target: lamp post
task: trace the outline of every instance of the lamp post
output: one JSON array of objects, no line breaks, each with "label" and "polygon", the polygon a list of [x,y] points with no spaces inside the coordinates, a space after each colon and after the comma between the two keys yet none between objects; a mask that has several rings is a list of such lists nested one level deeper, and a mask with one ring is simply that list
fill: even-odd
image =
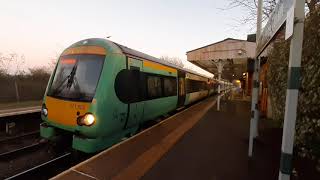
[{"label": "lamp post", "polygon": [[221,88],[220,86],[221,76],[223,69],[223,68],[226,63],[226,62],[221,59],[217,59],[219,60],[213,60],[213,61],[217,68],[218,72],[218,82],[219,80],[218,88],[218,92],[219,96],[218,94],[217,107],[217,111],[220,111],[220,94]]}]

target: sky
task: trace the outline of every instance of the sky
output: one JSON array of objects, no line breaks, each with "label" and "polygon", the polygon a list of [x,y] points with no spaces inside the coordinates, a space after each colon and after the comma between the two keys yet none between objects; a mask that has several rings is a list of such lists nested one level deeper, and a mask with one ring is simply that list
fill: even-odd
[{"label": "sky", "polygon": [[25,56],[25,67],[46,66],[53,59],[57,57],[65,48],[78,41],[88,38],[105,38],[109,35],[111,40],[156,57],[165,56],[173,56],[186,60],[186,52],[190,50],[228,38],[246,39],[248,32],[246,28],[234,30],[235,19],[242,16],[243,12],[239,9],[227,10],[220,10],[227,7],[229,2],[225,0],[135,0],[128,1],[120,0],[34,0],[23,1],[18,0],[0,0],[0,53],[4,54],[15,53]]}]

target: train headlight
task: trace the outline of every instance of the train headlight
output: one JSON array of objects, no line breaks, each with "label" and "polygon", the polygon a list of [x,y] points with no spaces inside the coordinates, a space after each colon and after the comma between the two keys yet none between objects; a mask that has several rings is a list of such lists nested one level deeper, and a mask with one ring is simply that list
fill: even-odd
[{"label": "train headlight", "polygon": [[41,114],[45,116],[46,118],[48,114],[48,110],[45,105],[43,105],[41,110]]},{"label": "train headlight", "polygon": [[89,114],[89,113],[83,116],[83,117],[78,120],[78,124],[80,125],[84,125],[89,126],[93,125],[95,121],[95,116],[93,114]]}]

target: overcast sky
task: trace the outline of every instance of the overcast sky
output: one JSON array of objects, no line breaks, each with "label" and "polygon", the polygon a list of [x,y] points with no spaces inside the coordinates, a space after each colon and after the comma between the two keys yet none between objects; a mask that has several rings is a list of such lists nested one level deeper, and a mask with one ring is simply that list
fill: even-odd
[{"label": "overcast sky", "polygon": [[25,55],[27,66],[38,66],[47,65],[52,58],[61,53],[61,51],[73,43],[83,39],[96,37],[101,38],[111,36],[111,40],[151,55],[157,57],[164,55],[180,57],[182,59],[186,59],[186,51],[194,49],[229,37],[242,39],[246,39],[247,32],[247,28],[234,30],[235,18],[243,16],[243,12],[239,9],[235,9],[230,11],[224,11],[220,9],[228,6],[228,0],[130,0],[125,1],[119,0],[9,0],[1,0],[0,5],[0,53],[5,54],[14,52]]}]

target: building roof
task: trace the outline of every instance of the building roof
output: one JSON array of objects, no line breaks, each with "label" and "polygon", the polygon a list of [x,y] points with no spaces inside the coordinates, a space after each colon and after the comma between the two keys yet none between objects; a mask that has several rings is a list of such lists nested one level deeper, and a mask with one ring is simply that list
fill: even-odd
[{"label": "building roof", "polygon": [[204,48],[208,47],[209,46],[215,45],[216,44],[221,43],[228,40],[242,41],[246,41],[247,40],[238,39],[230,38],[226,38],[226,39],[213,43],[202,47],[198,48],[188,51],[187,52],[187,53],[198,50]]}]

